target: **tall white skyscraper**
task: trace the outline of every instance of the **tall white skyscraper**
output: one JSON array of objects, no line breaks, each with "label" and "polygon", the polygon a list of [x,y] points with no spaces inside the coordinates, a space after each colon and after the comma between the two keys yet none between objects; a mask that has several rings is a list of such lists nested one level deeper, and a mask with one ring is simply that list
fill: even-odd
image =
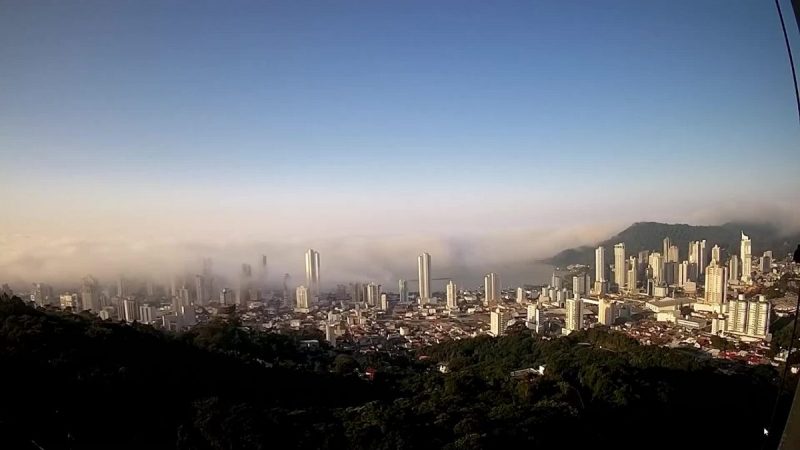
[{"label": "tall white skyscraper", "polygon": [[573,276],[572,283],[572,288],[573,292],[579,295],[584,295],[588,293],[589,287],[586,282],[586,277],[583,275],[579,275],[577,276]]},{"label": "tall white skyscraper", "polygon": [[678,246],[674,245],[670,245],[668,249],[665,261],[663,262],[667,263],[674,262],[678,262],[679,260],[679,250]]},{"label": "tall white skyscraper", "polygon": [[446,301],[447,309],[453,310],[458,308],[457,301],[457,286],[451,279],[446,286]]},{"label": "tall white skyscraper", "polygon": [[637,291],[637,285],[638,281],[637,277],[638,271],[638,262],[636,256],[631,256],[629,260],[627,282],[627,290],[632,293]]},{"label": "tall white skyscraper", "polygon": [[427,304],[431,297],[431,292],[430,288],[431,282],[430,270],[431,262],[431,255],[425,252],[418,256],[418,272],[419,294],[419,303],[423,305]]},{"label": "tall white skyscraper", "polygon": [[541,333],[543,324],[543,317],[542,310],[538,303],[530,303],[527,308],[527,322],[532,325],[535,332],[537,333]]},{"label": "tall white skyscraper", "polygon": [[741,261],[741,281],[745,284],[751,284],[752,280],[752,251],[750,238],[742,232],[741,235],[740,257]]},{"label": "tall white skyscraper", "polygon": [[508,320],[509,320],[509,314],[503,309],[498,308],[490,313],[490,334],[496,337],[501,335],[505,332]]},{"label": "tall white skyscraper", "polygon": [[367,304],[370,306],[377,306],[379,301],[380,295],[380,286],[374,283],[369,283],[367,286]]},{"label": "tall white skyscraper", "polygon": [[663,282],[663,276],[664,264],[662,255],[658,252],[654,252],[649,255],[649,266],[651,277],[657,285]]},{"label": "tall white skyscraper", "polygon": [[705,287],[705,298],[707,303],[720,304],[724,304],[726,301],[726,293],[728,281],[727,276],[727,269],[725,266],[717,264],[711,264],[706,268]]},{"label": "tall white skyscraper", "polygon": [[100,295],[99,282],[91,276],[87,276],[82,279],[81,294],[81,305],[83,310],[91,310],[95,312],[99,312],[102,306],[100,300]]},{"label": "tall white skyscraper", "polygon": [[565,329],[569,332],[581,329],[583,327],[582,304],[581,298],[578,296],[566,300],[566,310]]},{"label": "tall white skyscraper", "polygon": [[678,273],[677,286],[681,287],[685,286],[689,280],[688,275],[689,277],[689,265],[688,261],[684,260],[678,267]]},{"label": "tall white skyscraper", "polygon": [[380,296],[380,309],[383,311],[388,311],[389,308],[388,297],[386,293],[381,293]]},{"label": "tall white skyscraper", "polygon": [[626,266],[625,243],[619,243],[614,246],[614,281],[620,290],[625,287]]},{"label": "tall white skyscraper", "polygon": [[196,301],[198,305],[204,305],[206,301],[206,297],[205,288],[206,284],[203,276],[198,274],[195,278],[195,287]]},{"label": "tall white skyscraper", "polygon": [[698,245],[699,259],[698,265],[700,273],[701,274],[705,273],[705,268],[709,263],[708,258],[708,254],[706,246],[706,240],[705,239],[698,241]]},{"label": "tall white skyscraper", "polygon": [[739,260],[737,255],[734,254],[730,256],[728,263],[729,275],[730,282],[732,282],[740,280],[740,269]]},{"label": "tall white skyscraper", "polygon": [[398,282],[399,296],[399,302],[404,303],[408,302],[408,292],[407,281],[402,279],[401,278]]},{"label": "tall white skyscraper", "polygon": [[768,335],[770,321],[771,309],[771,305],[764,295],[758,295],[757,298],[749,302],[748,307],[747,335],[764,338]]},{"label": "tall white skyscraper", "polygon": [[500,288],[496,273],[489,273],[485,275],[484,282],[484,289],[485,295],[484,304],[489,305],[490,303],[498,301],[500,297]]},{"label": "tall white skyscraper", "polygon": [[305,254],[305,264],[306,286],[308,291],[308,295],[312,298],[318,298],[320,294],[320,257],[318,252],[313,249],[308,249]]},{"label": "tall white skyscraper", "polygon": [[[672,245],[671,239],[669,237],[665,237],[663,241],[662,242],[662,251],[661,253],[665,259],[669,254],[669,250]],[[665,262],[667,261],[662,261]]]},{"label": "tall white skyscraper", "polygon": [[520,304],[524,303],[527,299],[526,293],[524,288],[522,287],[518,287],[516,291],[516,303]]},{"label": "tall white skyscraper", "polygon": [[138,307],[137,303],[133,300],[129,299],[125,299],[122,303],[122,318],[127,322],[132,322],[137,319]]},{"label": "tall white skyscraper", "polygon": [[607,281],[605,277],[605,251],[603,247],[599,246],[595,251],[595,280],[602,282]]},{"label": "tall white skyscraper", "polygon": [[296,309],[300,312],[309,312],[309,291],[307,287],[301,285],[296,288]]},{"label": "tall white skyscraper", "polygon": [[714,245],[711,250],[711,263],[715,263],[717,264],[721,263],[721,249],[718,245]]},{"label": "tall white skyscraper", "polygon": [[607,299],[601,299],[598,304],[598,323],[602,325],[609,326],[613,325],[616,318],[616,307],[615,303]]}]

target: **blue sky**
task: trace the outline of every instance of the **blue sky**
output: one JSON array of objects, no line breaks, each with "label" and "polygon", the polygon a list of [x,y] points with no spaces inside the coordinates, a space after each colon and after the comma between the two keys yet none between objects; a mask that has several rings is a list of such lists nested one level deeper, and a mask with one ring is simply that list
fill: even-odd
[{"label": "blue sky", "polygon": [[[270,239],[287,233],[299,236],[416,233],[453,233],[563,226],[583,222],[624,224],[637,220],[710,221],[719,217],[703,213],[721,208],[735,212],[766,203],[779,209],[797,199],[798,129],[789,70],[776,13],[771,1],[689,1],[659,2],[625,1],[592,2],[362,1],[357,2],[3,1],[0,5],[0,165],[4,173],[0,198],[15,213],[0,222],[7,232],[93,236],[126,232],[149,235],[238,235]],[[800,49],[791,13],[786,14],[796,48]]]}]

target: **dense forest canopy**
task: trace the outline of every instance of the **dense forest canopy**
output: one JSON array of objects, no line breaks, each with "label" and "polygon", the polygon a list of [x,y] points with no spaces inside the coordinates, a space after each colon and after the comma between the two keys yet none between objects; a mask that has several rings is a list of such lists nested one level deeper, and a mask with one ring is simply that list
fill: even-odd
[{"label": "dense forest canopy", "polygon": [[[771,366],[750,366],[710,359],[692,350],[643,346],[622,334],[596,328],[555,340],[542,340],[519,328],[502,338],[482,337],[445,343],[416,352],[349,352],[328,347],[302,348],[298,341],[308,336],[259,333],[241,326],[236,319],[214,320],[181,334],[167,334],[144,325],[100,320],[93,316],[40,310],[8,297],[0,299],[0,380],[6,388],[0,406],[0,440],[3,448],[59,449],[104,448],[255,449],[279,448],[430,449],[509,448],[582,448],[698,448],[759,449],[780,382],[779,372]],[[789,379],[776,422],[783,422],[796,379]],[[512,370],[545,366],[544,375],[509,376]],[[376,375],[371,379],[363,375],[367,368]]]}]

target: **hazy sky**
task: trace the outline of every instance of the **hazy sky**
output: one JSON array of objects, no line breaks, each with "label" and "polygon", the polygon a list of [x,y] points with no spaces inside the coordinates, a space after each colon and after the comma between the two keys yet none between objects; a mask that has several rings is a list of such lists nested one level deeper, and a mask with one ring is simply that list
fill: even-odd
[{"label": "hazy sky", "polygon": [[[443,242],[486,249],[473,257],[487,261],[516,260],[595,240],[636,220],[708,223],[753,216],[753,212],[796,210],[800,136],[788,64],[775,8],[769,1],[491,1],[225,2],[171,1],[1,1],[0,6],[0,217],[0,276],[88,271],[97,256],[80,245],[106,249],[107,265],[160,249],[160,257],[182,255],[176,247],[218,251],[259,242],[255,255],[273,248],[292,248],[290,271],[300,274],[303,246],[318,246],[324,258],[337,248],[358,267],[360,259],[342,248],[401,256],[413,268],[414,254]],[[800,46],[788,1],[786,9],[795,49]],[[797,214],[780,219],[796,226]]]}]

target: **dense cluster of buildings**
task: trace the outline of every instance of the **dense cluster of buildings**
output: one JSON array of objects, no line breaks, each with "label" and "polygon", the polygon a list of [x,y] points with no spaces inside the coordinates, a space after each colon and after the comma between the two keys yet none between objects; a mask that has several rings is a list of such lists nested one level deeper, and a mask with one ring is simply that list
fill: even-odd
[{"label": "dense cluster of buildings", "polygon": [[[571,266],[566,270],[554,273],[549,284],[503,287],[496,272],[487,273],[478,289],[462,289],[449,278],[432,278],[430,253],[417,256],[417,280],[399,279],[397,292],[385,292],[382,285],[373,282],[338,285],[334,291],[322,292],[320,254],[311,248],[305,254],[305,284],[293,287],[289,274],[284,275],[282,289],[269,289],[266,284],[267,258],[263,255],[256,271],[250,264],[243,264],[233,287],[216,286],[211,259],[203,259],[201,272],[192,276],[172,277],[163,286],[148,282],[136,287],[122,276],[113,287],[103,287],[91,276],[84,277],[78,290],[55,295],[51,287],[40,283],[33,285],[29,298],[39,306],[91,312],[105,319],[137,321],[172,330],[184,329],[215,315],[230,314],[233,306],[246,325],[265,330],[311,329],[320,331],[330,343],[378,348],[385,346],[415,347],[484,334],[499,336],[514,324],[544,335],[566,334],[591,326],[611,326],[638,337],[643,335],[636,323],[654,323],[677,329],[672,344],[703,333],[746,341],[768,341],[772,304],[758,289],[776,282],[783,273],[798,271],[792,262],[774,259],[769,250],[755,261],[751,253],[751,239],[742,232],[739,251],[726,256],[718,245],[709,248],[705,240],[690,241],[685,258],[670,238],[664,238],[662,249],[638,251],[635,255],[627,255],[625,243],[614,244],[612,264],[606,264],[606,247],[596,248],[594,266]],[[443,292],[434,291],[432,281],[445,281]],[[409,292],[409,282],[417,282],[417,292]]]}]

